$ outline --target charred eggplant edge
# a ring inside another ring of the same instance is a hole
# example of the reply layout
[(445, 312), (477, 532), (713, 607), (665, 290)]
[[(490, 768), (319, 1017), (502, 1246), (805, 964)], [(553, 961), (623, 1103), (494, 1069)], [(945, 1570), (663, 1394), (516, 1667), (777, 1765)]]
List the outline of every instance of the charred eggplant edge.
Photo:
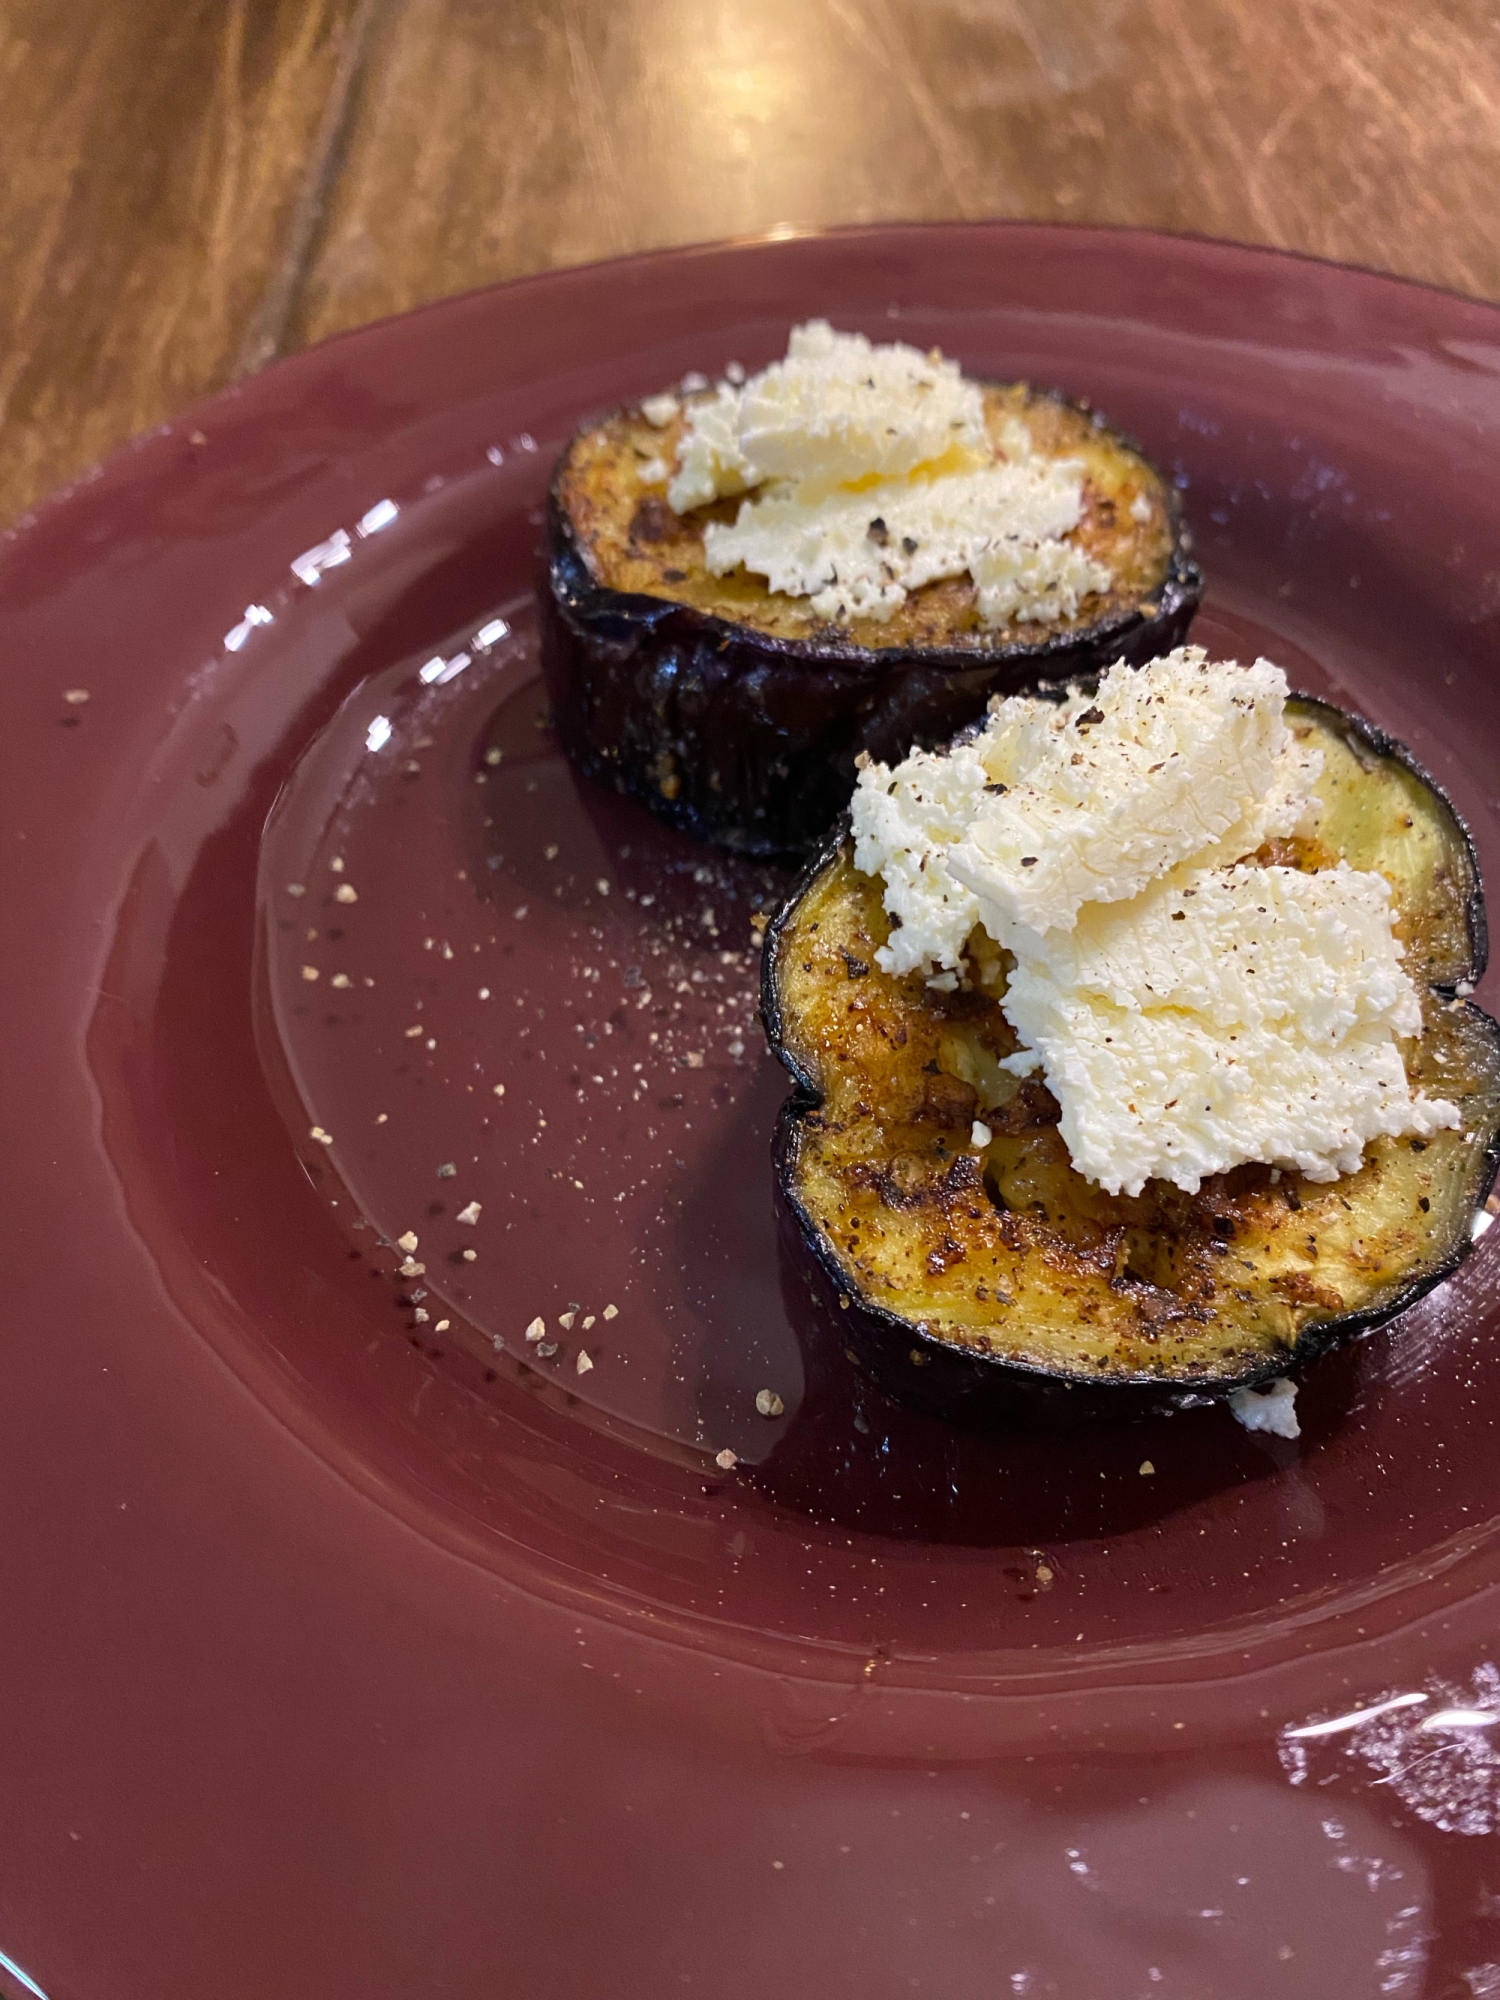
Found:
[[(1472, 1235), (1460, 1236), (1448, 1258), (1381, 1305), (1306, 1324), (1290, 1351), (1231, 1377), (1194, 1377), (1190, 1384), (1151, 1374), (1120, 1375), (1107, 1380), (1062, 1368), (1043, 1368), (1015, 1358), (975, 1352), (925, 1332), (917, 1323), (859, 1294), (797, 1192), (794, 1171), (800, 1124), (825, 1101), (814, 1079), (788, 1046), (778, 978), (782, 943), (797, 908), (823, 870), (832, 864), (851, 834), (847, 811), (794, 885), (764, 933), (760, 1011), (769, 1046), (793, 1080), (793, 1092), (780, 1108), (772, 1144), (772, 1161), (779, 1197), (793, 1213), (806, 1249), (841, 1303), (848, 1299), (848, 1331), (874, 1337), (888, 1369), (897, 1344), (942, 1366), (948, 1388), (914, 1398), (924, 1405), (985, 1403), (990, 1391), (1035, 1393), (1039, 1408), (1064, 1398), (1099, 1414), (1183, 1409), (1218, 1401), (1241, 1389), (1255, 1388), (1303, 1367), (1398, 1317), (1457, 1270), (1476, 1246)], [(1451, 979), (1424, 983), (1448, 1004), (1458, 1001), (1457, 986), (1478, 984), (1488, 964), (1488, 926), (1480, 867), (1471, 829), (1442, 787), (1403, 743), (1364, 717), (1314, 696), (1292, 692), (1288, 703), (1315, 715), (1380, 758), (1391, 760), (1427, 789), (1445, 814), (1470, 872), (1463, 908), (1468, 941), (1467, 965)], [(1475, 1201), (1482, 1209), (1500, 1170), (1499, 1120), (1488, 1134)], [(1464, 1010), (1487, 1029), (1500, 1059), (1500, 1023), (1464, 997)], [(1042, 699), (1061, 700), (1078, 680), (1050, 683), (1035, 691)]]

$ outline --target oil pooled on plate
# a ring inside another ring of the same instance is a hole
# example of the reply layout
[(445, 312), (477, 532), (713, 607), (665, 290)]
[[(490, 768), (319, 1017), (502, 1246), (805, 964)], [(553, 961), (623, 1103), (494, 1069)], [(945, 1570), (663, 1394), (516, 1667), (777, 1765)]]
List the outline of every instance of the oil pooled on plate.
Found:
[(801, 1357), (780, 1308), (769, 1157), (745, 1132), (768, 1133), (786, 1083), (759, 1026), (759, 929), (785, 889), (784, 874), (713, 853), (576, 777), (556, 747), (536, 666), (534, 611), (525, 603), (444, 647), (363, 681), (299, 760), (265, 829), (259, 876), (258, 1036), (268, 1068), (296, 1093), (287, 1110), (307, 1169), (328, 1184), (337, 1217), (385, 1280), (381, 1304), (430, 1352), (453, 1344), (594, 1414), (688, 1449), (760, 1457), (783, 1425), (755, 1410), (757, 1392), (771, 1390), (791, 1416), (800, 1400)]

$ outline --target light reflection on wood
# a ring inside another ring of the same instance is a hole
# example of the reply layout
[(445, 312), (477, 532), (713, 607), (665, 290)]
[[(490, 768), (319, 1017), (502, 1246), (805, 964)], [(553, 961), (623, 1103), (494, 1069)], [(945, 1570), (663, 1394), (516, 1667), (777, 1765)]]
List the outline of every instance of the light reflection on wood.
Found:
[[(759, 0), (551, 0), (529, 7), (465, 0), (207, 0), (167, 7), (162, 0), (11, 0), (0, 38), (0, 518), (136, 429), (225, 379), (246, 346), (294, 345), (448, 292), (542, 268), (671, 243), (836, 222), (999, 215), (1151, 225), (1274, 243), (1500, 297), (1500, 244), (1489, 209), (1500, 160), (1500, 41), (1483, 0), (1261, 0)], [(328, 116), (354, 22), (369, 43), (341, 121)]]

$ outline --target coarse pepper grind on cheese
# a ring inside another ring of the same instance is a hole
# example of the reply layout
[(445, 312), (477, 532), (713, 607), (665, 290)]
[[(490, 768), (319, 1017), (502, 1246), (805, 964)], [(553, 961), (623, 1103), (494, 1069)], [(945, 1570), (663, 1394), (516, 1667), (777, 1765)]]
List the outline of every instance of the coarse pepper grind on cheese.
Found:
[[(667, 493), (679, 515), (716, 499), (747, 494), (733, 522), (712, 522), (704, 529), (704, 557), (709, 573), (724, 577), (742, 566), (785, 595), (808, 598), (820, 616), (888, 620), (912, 591), (932, 581), (970, 575), (981, 626), (1072, 618), (1084, 597), (1110, 587), (1110, 571), (1067, 537), (1083, 517), (1083, 468), (1078, 461), (1039, 455), (1024, 422), (1010, 421), (998, 454), (986, 426), (983, 388), (962, 376), (958, 364), (900, 343), (878, 344), (814, 320), (791, 331), (787, 356), (738, 386), (722, 381), (712, 399), (690, 405)], [(669, 422), (679, 406), (670, 396), (642, 406), (650, 421)]]
[(1195, 1193), (1205, 1177), (1256, 1161), (1326, 1181), (1358, 1169), (1366, 1143), (1380, 1135), (1425, 1137), (1461, 1123), (1456, 1105), (1412, 1093), (1399, 1044), (1421, 1031), (1420, 1000), (1403, 967), (1385, 878), (1341, 865), (1311, 873), (1253, 859), (1265, 841), (1316, 832), (1318, 753), (1302, 749), (1284, 722), (1287, 680), (1272, 663), (1217, 663), (1188, 646), (1140, 668), (1112, 667), (1092, 695), (1074, 690), (1061, 703), (1021, 696), (993, 704), (986, 724), (950, 749), (862, 769), (851, 807), (856, 866), (885, 880), (884, 904), (895, 926), (878, 960), (887, 972), (923, 971), (932, 985), (989, 984), (1024, 1046), (1009, 1068), (1042, 1072), (1061, 1109), (1059, 1128), (1075, 1169), (1110, 1193), (1135, 1195), (1154, 1177)]

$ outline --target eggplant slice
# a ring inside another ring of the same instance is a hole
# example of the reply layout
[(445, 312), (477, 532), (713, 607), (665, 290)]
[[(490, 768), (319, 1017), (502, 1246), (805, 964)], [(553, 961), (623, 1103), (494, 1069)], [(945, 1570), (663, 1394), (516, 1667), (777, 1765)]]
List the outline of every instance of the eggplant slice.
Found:
[[(770, 1042), (797, 1085), (780, 1118), (773, 1155), (780, 1188), (839, 1303), (845, 1343), (896, 1396), (947, 1417), (972, 1422), (1030, 1407), (1090, 1416), (1180, 1406), (1265, 1382), (1392, 1318), (1452, 1271), (1466, 1253), (1500, 1159), (1500, 1027), (1462, 997), (1484, 969), (1487, 945), (1481, 885), (1470, 835), (1436, 784), (1382, 731), (1327, 704), (1294, 696), (1287, 722), (1324, 751), (1318, 841), (1276, 842), (1261, 859), (1310, 869), (1346, 860), (1392, 882), (1408, 970), (1423, 996), (1423, 1033), (1403, 1051), (1411, 1083), (1461, 1105), (1463, 1128), (1424, 1140), (1376, 1140), (1356, 1173), (1325, 1184), (1253, 1164), (1211, 1179), (1193, 1196), (1155, 1180), (1136, 1198), (1112, 1197), (1074, 1171), (1056, 1126), (1058, 1105), (1038, 1078), (1014, 1084), (996, 1065), (1019, 1045), (997, 1002), (981, 991), (932, 992), (918, 974), (890, 977), (873, 960), (890, 933), (879, 881), (859, 874), (842, 831), (814, 863), (767, 933), (762, 1006)], [(980, 1153), (970, 1143), (976, 1117), (994, 1134)]]
[(987, 418), (997, 442), (1008, 419), (1020, 416), (1040, 451), (1085, 465), (1084, 516), (1073, 538), (1112, 571), (1112, 589), (1087, 599), (1069, 622), (980, 627), (968, 578), (926, 584), (885, 624), (862, 618), (832, 623), (746, 572), (714, 577), (704, 563), (704, 522), (734, 519), (740, 501), (724, 500), (680, 518), (641, 473), (654, 461), (672, 462), (684, 420), (657, 429), (634, 407), (581, 429), (559, 462), (550, 493), (543, 660), (562, 741), (579, 769), (639, 800), (672, 825), (747, 855), (805, 855), (824, 838), (853, 790), (855, 756), (901, 757), (915, 744), (933, 748), (981, 714), (990, 696), (1028, 690), (1042, 679), (1093, 672), (1120, 658), (1139, 664), (1181, 643), (1203, 593), (1174, 487), (1095, 411), (1062, 397), (1011, 384), (985, 388)]

